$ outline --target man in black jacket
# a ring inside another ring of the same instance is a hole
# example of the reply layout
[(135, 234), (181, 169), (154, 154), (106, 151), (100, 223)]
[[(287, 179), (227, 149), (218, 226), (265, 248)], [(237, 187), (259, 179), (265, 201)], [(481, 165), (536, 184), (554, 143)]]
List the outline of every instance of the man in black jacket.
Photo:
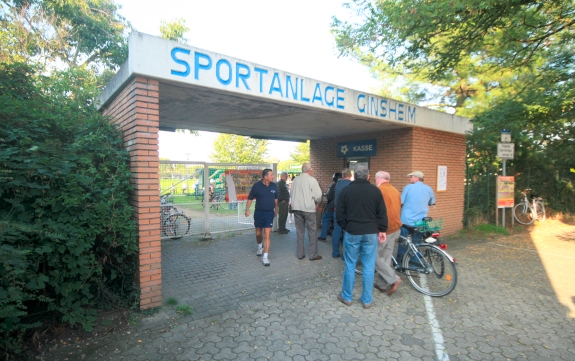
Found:
[(288, 176), (287, 172), (282, 172), (279, 180), (277, 184), (278, 186), (278, 204), (279, 208), (278, 227), (278, 234), (286, 234), (290, 232), (286, 227), (286, 222), (288, 214), (288, 209), (290, 194), (286, 182)]
[(329, 185), (327, 190), (325, 194), (327, 201), (324, 206), (325, 208), (323, 212), (322, 219), (322, 228), (320, 236), (319, 235), (318, 240), (326, 242), (326, 239), (328, 230), (334, 218), (335, 198), (335, 185), (338, 180), (342, 177), (342, 174), (338, 172), (335, 172), (332, 178), (333, 182)]
[(346, 263), (343, 278), (341, 293), (337, 295), (338, 300), (346, 305), (351, 305), (352, 295), (355, 278), (355, 267), (359, 256), (363, 265), (362, 283), (363, 289), (360, 301), (365, 309), (372, 307), (372, 293), (374, 281), (374, 273), (378, 242), (385, 243), (388, 224), (386, 208), (381, 191), (375, 186), (369, 183), (369, 169), (364, 166), (358, 166), (355, 172), (355, 180), (342, 190), (339, 195), (336, 207), (336, 221), (344, 232), (344, 259)]

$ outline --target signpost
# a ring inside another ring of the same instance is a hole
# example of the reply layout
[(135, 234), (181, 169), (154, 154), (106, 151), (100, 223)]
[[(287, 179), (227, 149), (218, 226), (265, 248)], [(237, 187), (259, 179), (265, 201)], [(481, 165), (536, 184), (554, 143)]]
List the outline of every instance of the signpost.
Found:
[[(510, 177), (506, 177), (506, 163), (507, 159), (514, 159), (514, 143), (511, 143), (511, 131), (509, 130), (503, 129), (501, 133), (501, 141), (498, 145), (497, 150), (497, 157), (503, 160), (503, 163), (502, 176), (497, 179), (504, 179), (508, 182)], [(514, 201), (513, 203), (513, 198), (511, 198), (511, 202), (508, 201), (501, 205), (498, 203), (500, 202), (499, 195), (499, 180), (498, 183), (498, 193), (496, 203), (496, 225), (498, 225), (498, 221), (497, 217), (499, 208), (502, 208), (502, 226), (505, 227), (505, 208), (509, 207), (513, 210)], [(509, 200), (509, 195), (506, 196), (507, 200)], [(514, 220), (511, 216), (513, 226)], [(513, 192), (513, 186), (511, 186), (512, 191)], [(514, 180), (511, 180), (512, 185)], [(513, 193), (510, 195), (513, 197)]]

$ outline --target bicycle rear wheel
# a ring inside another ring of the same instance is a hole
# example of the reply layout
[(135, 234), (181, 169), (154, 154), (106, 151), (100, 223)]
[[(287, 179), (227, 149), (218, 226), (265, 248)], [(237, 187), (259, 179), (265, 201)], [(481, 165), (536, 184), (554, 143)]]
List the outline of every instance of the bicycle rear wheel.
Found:
[(537, 212), (537, 220), (540, 221), (545, 221), (546, 217), (544, 204), (543, 201), (538, 201), (536, 202)]
[(532, 207), (528, 204), (524, 202), (519, 202), (514, 208), (513, 214), (518, 223), (525, 225), (529, 225), (533, 223), (535, 219), (535, 213)]
[(168, 217), (165, 223), (165, 233), (169, 238), (174, 239), (179, 239), (185, 235), (189, 232), (191, 220), (183, 214), (179, 213), (180, 214), (174, 214)]
[(416, 255), (411, 248), (405, 254), (403, 260), (403, 267), (410, 282), (415, 289), (424, 294), (434, 297), (439, 297), (444, 296), (452, 292), (456, 285), (457, 281), (457, 273), (455, 265), (443, 251), (434, 246), (428, 245), (416, 245), (417, 253)]

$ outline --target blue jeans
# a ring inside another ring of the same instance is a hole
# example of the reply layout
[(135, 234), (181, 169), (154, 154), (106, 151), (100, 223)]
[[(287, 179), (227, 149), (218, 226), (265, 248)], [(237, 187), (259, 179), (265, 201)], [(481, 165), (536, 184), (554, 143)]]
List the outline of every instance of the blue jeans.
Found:
[(362, 283), (363, 289), (360, 301), (366, 305), (370, 305), (372, 301), (372, 294), (374, 282), (374, 277), (375, 263), (377, 254), (378, 238), (378, 234), (352, 235), (344, 231), (344, 252), (345, 268), (343, 278), (341, 297), (346, 301), (351, 302), (355, 279), (355, 271), (358, 257), (360, 257), (363, 266), (362, 271)]
[[(398, 250), (396, 259), (401, 265), (401, 260), (403, 256), (407, 251), (407, 247), (405, 246), (403, 242), (398, 242)], [(421, 243), (422, 241), (422, 233), (420, 232), (414, 232), (412, 236), (412, 242), (416, 245)], [(409, 232), (406, 228), (402, 227), (401, 226), (400, 234), (401, 236), (406, 237), (408, 236)]]
[(327, 211), (323, 214), (322, 219), (322, 227), (321, 232), (319, 237), (325, 239), (327, 236), (327, 232), (331, 223), (331, 222), (334, 218), (334, 212), (329, 212)]
[(339, 247), (340, 242), (340, 238), (342, 233), (342, 229), (341, 228), (336, 221), (335, 223), (334, 221), (334, 229), (332, 233), (332, 256), (333, 258), (337, 258), (341, 256), (340, 249), (340, 245)]

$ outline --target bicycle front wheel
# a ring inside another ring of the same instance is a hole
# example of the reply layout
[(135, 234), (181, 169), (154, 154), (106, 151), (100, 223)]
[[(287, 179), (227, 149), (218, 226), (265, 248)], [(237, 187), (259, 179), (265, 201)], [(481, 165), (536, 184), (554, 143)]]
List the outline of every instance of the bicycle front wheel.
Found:
[(415, 247), (417, 251), (415, 254), (412, 248), (408, 249), (403, 259), (403, 267), (410, 282), (415, 289), (424, 294), (434, 297), (439, 297), (444, 296), (452, 292), (456, 285), (457, 281), (457, 273), (455, 265), (445, 253), (437, 247), (429, 245), (420, 245)]
[(535, 215), (532, 206), (524, 202), (519, 202), (514, 208), (514, 213), (513, 211), (514, 216), (518, 223), (525, 225), (529, 225), (533, 223), (535, 219)]
[(179, 213), (181, 214), (175, 214), (170, 216), (167, 220), (165, 226), (165, 232), (168, 237), (172, 239), (179, 239), (185, 235), (189, 232), (191, 220), (186, 215)]

